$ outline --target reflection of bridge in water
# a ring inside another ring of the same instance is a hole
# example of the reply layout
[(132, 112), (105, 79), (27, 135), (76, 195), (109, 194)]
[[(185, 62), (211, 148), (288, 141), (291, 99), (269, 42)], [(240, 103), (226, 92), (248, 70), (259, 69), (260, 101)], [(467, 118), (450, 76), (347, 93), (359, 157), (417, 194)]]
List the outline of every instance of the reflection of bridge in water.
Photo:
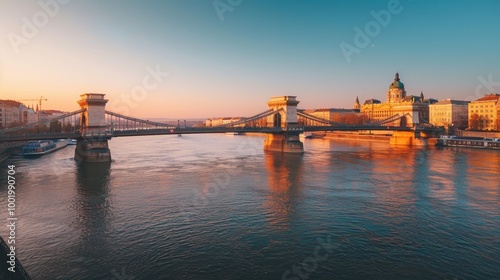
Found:
[[(433, 127), (407, 127), (385, 126), (383, 125), (405, 117), (396, 115), (379, 122), (360, 125), (349, 125), (320, 118), (297, 110), (298, 101), (295, 96), (283, 96), (271, 98), (267, 104), (269, 109), (253, 116), (234, 122), (213, 127), (188, 128), (170, 124), (139, 119), (105, 110), (105, 106), (108, 100), (104, 98), (104, 94), (90, 93), (82, 95), (78, 103), (82, 109), (51, 119), (23, 126), (7, 129), (0, 132), (0, 142), (6, 142), (69, 138), (78, 139), (78, 144), (75, 150), (75, 160), (109, 162), (111, 158), (107, 141), (113, 137), (180, 134), (225, 133), (229, 132), (252, 133), (263, 133), (267, 134), (263, 149), (274, 151), (294, 153), (303, 153), (303, 144), (298, 137), (301, 132), (322, 131), (365, 131), (384, 130), (393, 133), (390, 143), (410, 145), (426, 145), (426, 139), (437, 130)], [(299, 125), (299, 117), (306, 121)]]

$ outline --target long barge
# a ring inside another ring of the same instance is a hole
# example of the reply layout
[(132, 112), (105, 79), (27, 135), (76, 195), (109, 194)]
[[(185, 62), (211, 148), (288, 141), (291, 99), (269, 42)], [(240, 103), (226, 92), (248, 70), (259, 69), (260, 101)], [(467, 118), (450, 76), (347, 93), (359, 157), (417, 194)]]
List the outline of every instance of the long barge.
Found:
[(500, 149), (500, 138), (490, 138), (468, 137), (445, 136), (441, 136), (437, 141), (436, 145), (439, 146), (463, 147), (469, 148), (490, 149)]
[(67, 146), (67, 140), (40, 140), (38, 141), (31, 141), (26, 144), (22, 147), (22, 155), (26, 157), (39, 157), (46, 154), (50, 153), (63, 148)]

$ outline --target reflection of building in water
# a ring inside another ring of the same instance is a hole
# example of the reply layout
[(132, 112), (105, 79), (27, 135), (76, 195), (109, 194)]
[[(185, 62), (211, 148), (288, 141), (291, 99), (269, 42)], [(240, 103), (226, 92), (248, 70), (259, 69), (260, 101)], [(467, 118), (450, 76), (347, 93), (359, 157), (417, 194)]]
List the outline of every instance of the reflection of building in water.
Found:
[(373, 183), (375, 196), (373, 201), (380, 207), (386, 210), (384, 214), (392, 218), (399, 218), (404, 217), (409, 207), (412, 206), (414, 199), (416, 175), (419, 155), (422, 151), (418, 149), (403, 147), (405, 148), (398, 147), (387, 150), (379, 150), (370, 153), (371, 157), (371, 174), (373, 174), (371, 180)]
[(448, 200), (456, 200), (456, 188), (454, 180), (459, 175), (457, 171), (457, 167), (455, 163), (454, 165), (456, 154), (451, 152), (444, 153), (438, 150), (427, 150), (427, 160), (428, 170), (427, 181), (429, 196), (445, 201)]
[(266, 166), (268, 177), (268, 181), (269, 193), (265, 201), (264, 206), (268, 219), (270, 225), (274, 227), (288, 227), (289, 217), (293, 211), (293, 207), (297, 206), (296, 200), (300, 198), (302, 189), (302, 167), (303, 160), (301, 154), (293, 154), (268, 152), (265, 154)]
[(466, 197), (466, 201), (476, 201), (480, 203), (470, 205), (476, 208), (493, 213), (500, 214), (500, 211), (497, 203), (500, 192), (499, 170), (500, 162), (500, 154), (498, 151), (484, 150), (480, 151), (474, 150), (460, 151), (467, 156), (466, 167), (466, 176), (465, 181), (467, 182)]
[[(77, 226), (81, 231), (82, 246), (83, 248), (81, 254), (85, 255), (90, 254), (96, 255), (95, 257), (102, 258), (102, 255), (98, 256), (100, 252), (110, 252), (105, 248), (107, 245), (105, 235), (111, 214), (110, 211), (109, 185), (110, 179), (110, 162), (104, 163), (90, 163), (80, 162), (77, 167), (77, 173), (76, 182), (78, 195), (75, 200), (74, 207), (77, 212)], [(101, 248), (98, 250), (95, 248)]]

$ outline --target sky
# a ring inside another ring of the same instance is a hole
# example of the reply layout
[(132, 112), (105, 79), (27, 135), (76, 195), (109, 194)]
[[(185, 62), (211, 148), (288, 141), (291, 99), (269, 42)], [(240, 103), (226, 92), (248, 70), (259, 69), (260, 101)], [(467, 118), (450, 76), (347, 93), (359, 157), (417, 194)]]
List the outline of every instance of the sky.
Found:
[(408, 94), (419, 95), (422, 90), (426, 98), (472, 100), (490, 92), (500, 93), (500, 16), (500, 1), (426, 0), (344, 0), (143, 0), (139, 1), (117, 0), (0, 0), (0, 98), (13, 100), (47, 98), (41, 108), (71, 111), (79, 109), (77, 101), (84, 92), (104, 93), (109, 100), (107, 110), (142, 118), (200, 118), (226, 116), (251, 116), (266, 110), (268, 99), (273, 96), (293, 95), (300, 101), (299, 108), (352, 108), (356, 95), (362, 101), (373, 98), (384, 101), (388, 87), (398, 71)]

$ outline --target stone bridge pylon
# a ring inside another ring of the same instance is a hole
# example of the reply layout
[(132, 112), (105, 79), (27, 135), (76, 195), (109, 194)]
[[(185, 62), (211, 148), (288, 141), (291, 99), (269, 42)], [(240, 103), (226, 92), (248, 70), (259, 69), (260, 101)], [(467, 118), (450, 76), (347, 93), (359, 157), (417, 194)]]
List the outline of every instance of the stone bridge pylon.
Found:
[(82, 112), (81, 121), (81, 136), (78, 140), (76, 149), (75, 150), (75, 158), (77, 161), (92, 162), (111, 162), (111, 155), (107, 140), (111, 138), (111, 134), (107, 130), (105, 111), (105, 106), (108, 100), (103, 98), (105, 94), (95, 93), (86, 93), (80, 95), (81, 99), (77, 101), (81, 108), (86, 110)]
[(303, 144), (300, 140), (299, 134), (303, 131), (298, 127), (297, 110), (297, 106), (299, 102), (296, 98), (296, 96), (280, 96), (276, 97), (272, 97), (267, 103), (270, 108), (276, 112), (267, 118), (267, 126), (270, 127), (276, 128), (276, 131), (267, 135), (264, 145), (264, 150), (289, 153), (304, 153)]

